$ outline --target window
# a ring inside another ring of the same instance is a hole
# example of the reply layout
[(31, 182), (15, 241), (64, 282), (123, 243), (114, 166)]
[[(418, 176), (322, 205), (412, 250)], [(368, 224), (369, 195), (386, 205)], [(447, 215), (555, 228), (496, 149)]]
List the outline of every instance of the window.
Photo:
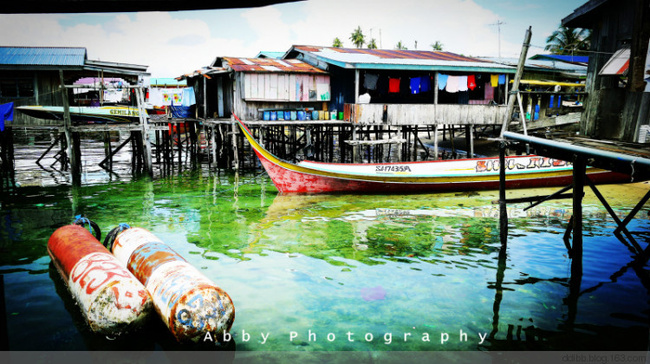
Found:
[(6, 79), (0, 81), (0, 97), (5, 98), (19, 98), (34, 97), (34, 90), (33, 81), (30, 79)]

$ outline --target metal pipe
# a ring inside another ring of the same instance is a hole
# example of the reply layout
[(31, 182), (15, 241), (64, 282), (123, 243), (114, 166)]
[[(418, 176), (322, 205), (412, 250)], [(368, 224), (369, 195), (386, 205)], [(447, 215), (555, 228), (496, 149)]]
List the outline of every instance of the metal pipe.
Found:
[(580, 146), (570, 144), (536, 137), (523, 135), (518, 133), (510, 132), (507, 131), (503, 133), (504, 138), (511, 139), (523, 142), (535, 144), (560, 150), (587, 157), (596, 157), (608, 159), (619, 163), (624, 162), (650, 167), (650, 159), (637, 156), (633, 156), (614, 152), (606, 151)]

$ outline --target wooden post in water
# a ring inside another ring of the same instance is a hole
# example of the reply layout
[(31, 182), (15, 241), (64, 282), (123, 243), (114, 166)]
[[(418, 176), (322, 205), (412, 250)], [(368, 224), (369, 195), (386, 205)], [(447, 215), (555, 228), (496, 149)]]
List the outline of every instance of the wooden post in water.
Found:
[(232, 140), (233, 159), (233, 169), (238, 172), (239, 166), (239, 155), (237, 137), (238, 128), (235, 122), (233, 117), (231, 117), (232, 122), (231, 126)]
[(503, 248), (507, 247), (508, 225), (508, 221), (506, 199), (506, 177), (505, 172), (506, 166), (505, 157), (506, 143), (503, 139), (499, 143), (499, 174), (500, 178), (499, 189), (500, 223), (500, 240)]
[(135, 90), (138, 109), (138, 114), (141, 125), (142, 140), (144, 157), (144, 161), (145, 167), (149, 176), (153, 176), (153, 174), (151, 144), (149, 135), (149, 131), (148, 118), (146, 115), (146, 111), (144, 107), (144, 99), (142, 89), (141, 87), (137, 87)]
[(586, 160), (582, 157), (575, 156), (573, 164), (573, 234), (571, 254), (571, 258), (575, 261), (572, 265), (572, 276), (574, 269), (579, 269), (582, 273), (583, 232), (582, 227), (583, 222), (582, 205), (582, 201), (584, 193), (584, 189), (586, 168)]
[(80, 155), (76, 152), (80, 150), (75, 145), (78, 139), (74, 137), (73, 132), (69, 129), (72, 127), (67, 89), (64, 81), (63, 70), (59, 69), (59, 73), (62, 95), (62, 100), (64, 112), (63, 119), (64, 117), (64, 130), (67, 146), (67, 153), (70, 165), (73, 185), (77, 186), (81, 184), (81, 170)]

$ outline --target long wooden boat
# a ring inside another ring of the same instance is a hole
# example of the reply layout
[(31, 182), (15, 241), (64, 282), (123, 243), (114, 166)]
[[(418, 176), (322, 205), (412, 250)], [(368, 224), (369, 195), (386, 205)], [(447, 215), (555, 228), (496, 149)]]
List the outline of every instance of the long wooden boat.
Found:
[[(281, 193), (416, 193), (446, 191), (488, 190), (499, 188), (499, 158), (482, 158), (454, 160), (366, 164), (328, 163), (305, 161), (296, 164), (281, 160), (258, 144), (245, 124), (236, 116), (234, 117), (273, 182)], [(572, 165), (568, 162), (535, 155), (506, 157), (506, 188), (526, 188), (566, 186), (572, 183)], [(626, 175), (596, 168), (587, 168), (587, 174), (594, 183), (612, 183), (629, 182), (630, 178)]]
[[(71, 122), (76, 124), (83, 123), (127, 123), (138, 122), (140, 113), (137, 107), (123, 106), (69, 106)], [(63, 106), (44, 106), (36, 105), (34, 106), (24, 106), (16, 107), (17, 110), (29, 116), (42, 119), (57, 120), (63, 120), (64, 110)]]

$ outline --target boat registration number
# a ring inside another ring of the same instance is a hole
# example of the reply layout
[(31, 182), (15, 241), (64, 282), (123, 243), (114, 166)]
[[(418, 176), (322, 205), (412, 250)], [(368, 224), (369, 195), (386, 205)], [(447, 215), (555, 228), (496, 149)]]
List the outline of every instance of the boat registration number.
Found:
[(377, 165), (375, 171), (378, 172), (411, 172), (411, 170), (409, 166), (405, 165)]

